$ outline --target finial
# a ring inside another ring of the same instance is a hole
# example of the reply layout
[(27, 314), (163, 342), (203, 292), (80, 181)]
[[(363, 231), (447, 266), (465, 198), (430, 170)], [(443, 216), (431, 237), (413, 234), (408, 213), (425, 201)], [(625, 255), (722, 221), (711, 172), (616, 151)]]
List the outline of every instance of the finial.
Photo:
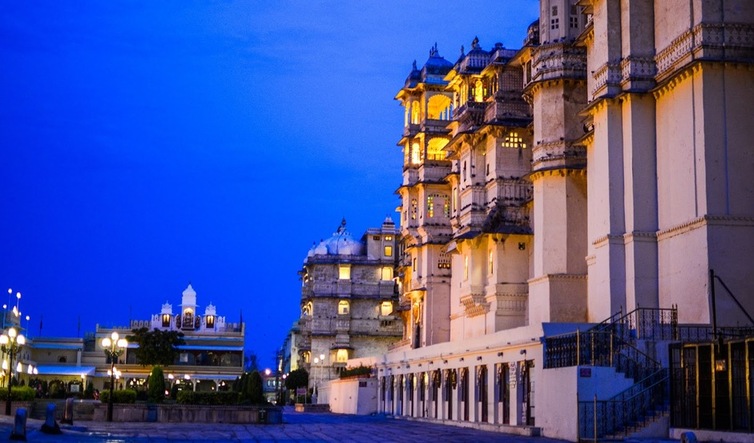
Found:
[(415, 60), (413, 61), (413, 65), (412, 69), (414, 70), (418, 70), (417, 65), (417, 61)]
[(478, 37), (475, 36), (474, 40), (472, 42), (472, 49), (475, 49), (479, 47), (479, 41)]
[(465, 50), (464, 45), (461, 45), (460, 49), (461, 55), (461, 56), (465, 55)]

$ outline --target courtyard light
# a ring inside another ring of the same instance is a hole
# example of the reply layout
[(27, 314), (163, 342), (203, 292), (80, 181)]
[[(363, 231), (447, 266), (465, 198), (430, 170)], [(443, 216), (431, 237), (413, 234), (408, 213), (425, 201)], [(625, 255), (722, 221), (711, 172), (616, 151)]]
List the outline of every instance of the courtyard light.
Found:
[(115, 379), (116, 375), (115, 362), (123, 353), (128, 344), (127, 340), (119, 337), (118, 331), (113, 331), (110, 337), (103, 338), (101, 342), (105, 355), (111, 360), (111, 368), (108, 373), (110, 376), (110, 393), (108, 401), (107, 417), (107, 421), (111, 423), (113, 416), (113, 398)]

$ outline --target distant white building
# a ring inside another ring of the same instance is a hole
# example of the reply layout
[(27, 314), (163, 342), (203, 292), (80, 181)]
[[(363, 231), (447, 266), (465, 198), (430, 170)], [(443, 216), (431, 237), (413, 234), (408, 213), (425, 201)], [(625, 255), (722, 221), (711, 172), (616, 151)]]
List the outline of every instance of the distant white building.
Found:
[(309, 251), (300, 272), (302, 282), (301, 299), (301, 317), (292, 332), (292, 339), (287, 341), (294, 350), (290, 357), (290, 369), (305, 368), (309, 373), (309, 385), (318, 395), (317, 402), (328, 403), (327, 381), (337, 378), (350, 359), (384, 354), (390, 344), (400, 339), (403, 329), (402, 321), (397, 313), (397, 297), (394, 278), (396, 234), (394, 223), (388, 217), (380, 228), (369, 228), (358, 241), (346, 229), (345, 219), (332, 236), (314, 245)]
[[(173, 306), (167, 302), (163, 304), (158, 314), (153, 314), (149, 320), (132, 320), (129, 326), (106, 327), (97, 324), (95, 332), (83, 338), (52, 338), (42, 337), (31, 339), (28, 348), (28, 362), (38, 367), (38, 376), (28, 378), (42, 380), (68, 392), (78, 392), (83, 389), (86, 383), (92, 383), (97, 390), (109, 389), (110, 380), (110, 364), (102, 347), (102, 340), (116, 331), (122, 339), (132, 334), (133, 329), (146, 328), (150, 330), (177, 331), (184, 334), (185, 345), (180, 345), (178, 356), (173, 364), (162, 367), (171, 385), (177, 384), (183, 389), (202, 391), (224, 390), (229, 389), (232, 382), (243, 373), (244, 335), (244, 324), (239, 322), (228, 322), (225, 316), (218, 315), (217, 307), (210, 303), (203, 308), (197, 303), (197, 294), (190, 283), (183, 292), (179, 308), (174, 311)], [(139, 389), (144, 386), (151, 370), (151, 366), (144, 367), (137, 362), (134, 350), (139, 346), (135, 343), (130, 343), (115, 365), (119, 375), (116, 388), (132, 387)]]

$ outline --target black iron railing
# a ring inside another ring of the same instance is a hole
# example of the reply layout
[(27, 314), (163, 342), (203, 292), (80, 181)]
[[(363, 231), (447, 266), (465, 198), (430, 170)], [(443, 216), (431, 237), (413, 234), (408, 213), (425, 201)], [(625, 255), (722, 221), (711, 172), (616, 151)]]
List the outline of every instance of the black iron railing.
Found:
[(612, 398), (607, 400), (599, 400), (583, 401), (579, 401), (579, 439), (584, 440), (595, 440), (610, 437), (626, 436), (631, 432), (643, 426), (650, 420), (654, 419), (658, 413), (667, 410), (667, 403), (669, 382), (668, 369), (659, 369)]

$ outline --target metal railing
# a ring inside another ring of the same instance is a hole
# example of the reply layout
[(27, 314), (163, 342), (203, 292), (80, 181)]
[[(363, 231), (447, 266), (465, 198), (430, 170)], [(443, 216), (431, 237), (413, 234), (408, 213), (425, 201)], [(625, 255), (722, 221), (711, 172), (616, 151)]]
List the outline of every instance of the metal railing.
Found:
[(626, 436), (632, 431), (644, 425), (656, 416), (658, 411), (663, 411), (667, 409), (667, 403), (669, 384), (668, 370), (663, 368), (656, 371), (615, 396), (607, 400), (597, 400), (596, 394), (593, 401), (579, 401), (579, 440), (595, 440), (610, 437), (616, 437), (622, 434)]

